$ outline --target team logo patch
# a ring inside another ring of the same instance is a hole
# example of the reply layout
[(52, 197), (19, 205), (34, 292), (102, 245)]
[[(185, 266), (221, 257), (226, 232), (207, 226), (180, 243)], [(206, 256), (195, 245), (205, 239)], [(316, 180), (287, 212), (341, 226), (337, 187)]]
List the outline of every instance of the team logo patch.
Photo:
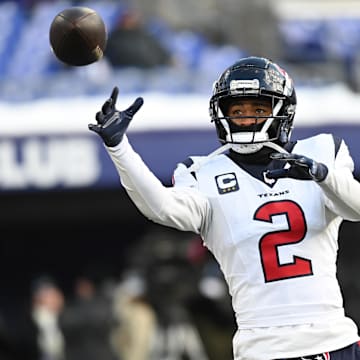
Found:
[(225, 173), (227, 174), (222, 174), (215, 177), (215, 179), (217, 186), (219, 194), (225, 194), (231, 192), (233, 192), (239, 190), (239, 187), (237, 179), (235, 173)]
[(266, 176), (266, 172), (263, 172), (263, 176), (264, 182), (270, 185), (273, 185), (276, 181), (277, 180), (269, 178)]

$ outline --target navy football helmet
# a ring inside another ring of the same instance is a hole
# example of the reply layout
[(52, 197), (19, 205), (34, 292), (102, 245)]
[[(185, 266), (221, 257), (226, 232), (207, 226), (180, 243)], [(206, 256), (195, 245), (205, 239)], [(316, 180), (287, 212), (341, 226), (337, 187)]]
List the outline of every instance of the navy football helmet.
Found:
[[(297, 101), (293, 81), (285, 71), (269, 59), (258, 57), (248, 57), (241, 59), (225, 70), (218, 80), (214, 83), (212, 96), (210, 100), (210, 116), (216, 127), (218, 138), (222, 144), (231, 144), (232, 149), (240, 153), (253, 153), (261, 149), (265, 144), (274, 143), (281, 146), (289, 140), (292, 131)], [(272, 110), (271, 117), (267, 116), (265, 121), (258, 121), (264, 116), (253, 116), (256, 120), (252, 126), (236, 126), (227, 115), (227, 108), (234, 101), (244, 97), (264, 97), (271, 100)]]

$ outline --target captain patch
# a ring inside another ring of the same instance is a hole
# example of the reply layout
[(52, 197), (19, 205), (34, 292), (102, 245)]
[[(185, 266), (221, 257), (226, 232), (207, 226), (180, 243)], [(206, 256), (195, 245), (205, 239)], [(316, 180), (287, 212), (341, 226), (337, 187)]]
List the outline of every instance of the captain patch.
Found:
[(223, 194), (236, 191), (239, 190), (239, 187), (237, 179), (235, 173), (225, 173), (227, 174), (222, 174), (215, 177), (215, 179), (219, 194)]

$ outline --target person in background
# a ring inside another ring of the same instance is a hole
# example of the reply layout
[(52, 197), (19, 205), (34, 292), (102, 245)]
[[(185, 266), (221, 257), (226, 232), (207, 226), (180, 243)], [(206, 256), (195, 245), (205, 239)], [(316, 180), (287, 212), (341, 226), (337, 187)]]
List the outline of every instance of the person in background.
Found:
[(118, 22), (113, 30), (109, 33), (105, 55), (110, 64), (115, 68), (122, 67), (134, 67), (146, 69), (155, 68), (155, 67), (172, 65), (173, 61), (171, 54), (145, 27), (141, 20), (141, 16), (137, 11), (129, 10), (121, 15)]
[(156, 314), (146, 295), (147, 290), (145, 280), (141, 272), (134, 270), (130, 270), (122, 276), (121, 280), (114, 290), (113, 299), (113, 308), (114, 314), (117, 320), (117, 325), (113, 330), (111, 336), (112, 345), (121, 360), (150, 360), (150, 353), (156, 325)]
[(189, 289), (189, 283), (192, 279), (188, 275), (189, 263), (175, 259), (161, 260), (157, 259), (146, 268), (146, 275), (142, 275), (140, 271), (133, 271), (125, 274), (114, 294), (114, 309), (119, 321), (119, 325), (112, 337), (113, 343), (122, 360), (180, 360), (184, 359), (195, 360), (209, 360), (200, 335), (193, 321), (187, 308)]
[(59, 318), (64, 306), (64, 294), (54, 280), (49, 277), (45, 276), (43, 277), (37, 278), (32, 287), (32, 308), (31, 313), (32, 319), (37, 329), (37, 341), (40, 351), (40, 356), (39, 360), (65, 360), (65, 343), (62, 331), (59, 325)]
[(210, 103), (210, 115), (222, 147), (207, 156), (192, 156), (177, 166), (174, 172), (172, 188), (164, 186), (149, 169), (132, 147), (125, 133), (131, 121), (143, 104), (143, 98), (138, 97), (129, 108), (123, 111), (116, 110), (117, 86), (96, 115), (97, 124), (89, 124), (89, 129), (101, 137), (128, 194), (143, 215), (156, 223), (201, 235), (204, 244), (219, 263), (228, 287), (237, 324), (237, 330), (233, 338), (233, 356), (235, 360), (295, 359), (360, 360), (360, 340), (355, 322), (345, 314), (341, 289), (336, 276), (337, 267), (338, 233), (342, 220), (360, 222), (360, 184), (353, 176), (354, 164), (345, 140), (330, 134), (320, 134), (297, 141), (290, 141), (297, 104), (295, 88), (290, 75), (277, 64), (266, 58), (251, 56), (239, 60), (224, 70), (214, 85)]
[(85, 275), (81, 275), (75, 280), (73, 297), (67, 301), (66, 305), (60, 319), (60, 325), (62, 329), (66, 343), (66, 360), (116, 360), (115, 352), (113, 350), (110, 341), (110, 335), (115, 322), (112, 311), (110, 300), (100, 291), (99, 286), (91, 276)]

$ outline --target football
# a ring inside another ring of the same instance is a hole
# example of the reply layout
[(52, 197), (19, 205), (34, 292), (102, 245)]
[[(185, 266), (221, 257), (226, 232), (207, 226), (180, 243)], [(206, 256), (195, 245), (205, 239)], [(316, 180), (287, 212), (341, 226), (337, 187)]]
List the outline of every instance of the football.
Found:
[(76, 6), (65, 9), (56, 15), (51, 24), (49, 32), (49, 39), (51, 47), (57, 59), (66, 64), (73, 66), (83, 66), (91, 64), (102, 58), (106, 47), (107, 37), (106, 27), (102, 18), (95, 10), (86, 7)]

